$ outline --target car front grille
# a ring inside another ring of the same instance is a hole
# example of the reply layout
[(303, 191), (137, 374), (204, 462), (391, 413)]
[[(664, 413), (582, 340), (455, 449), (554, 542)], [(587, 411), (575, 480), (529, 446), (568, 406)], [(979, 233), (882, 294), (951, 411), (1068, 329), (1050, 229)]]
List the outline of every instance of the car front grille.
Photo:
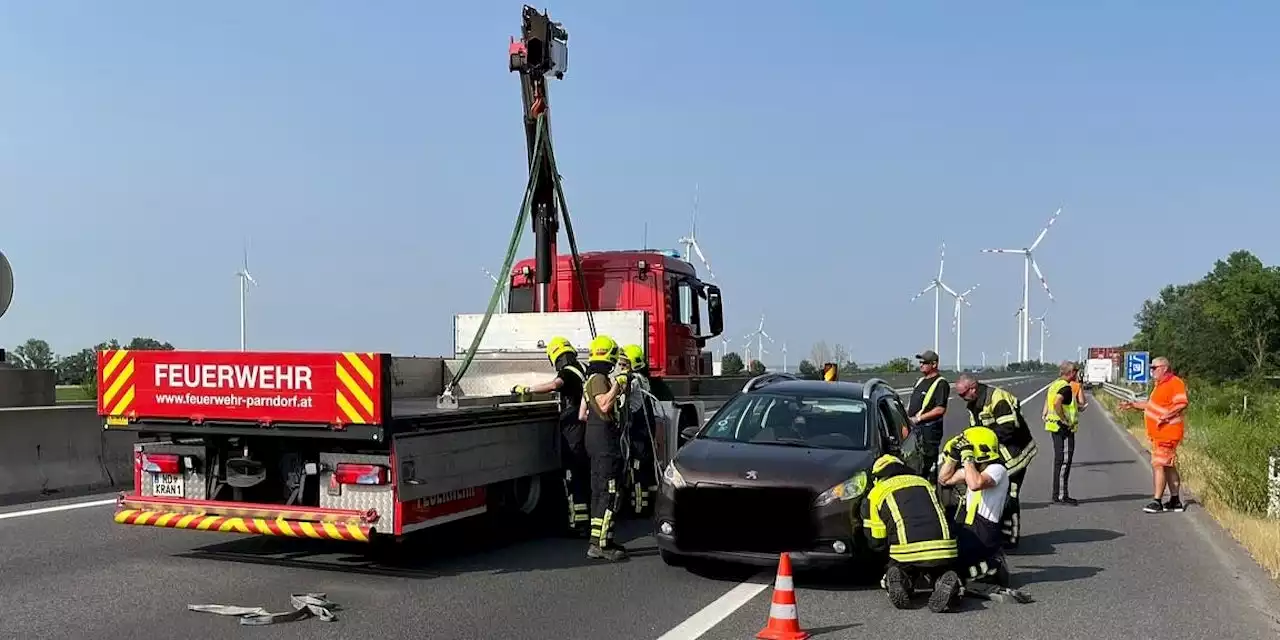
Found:
[(677, 528), (677, 546), (686, 551), (734, 551), (774, 553), (807, 549), (813, 545), (816, 535), (816, 524), (813, 517), (814, 492), (804, 489), (768, 488), (688, 487), (676, 491), (673, 513)]

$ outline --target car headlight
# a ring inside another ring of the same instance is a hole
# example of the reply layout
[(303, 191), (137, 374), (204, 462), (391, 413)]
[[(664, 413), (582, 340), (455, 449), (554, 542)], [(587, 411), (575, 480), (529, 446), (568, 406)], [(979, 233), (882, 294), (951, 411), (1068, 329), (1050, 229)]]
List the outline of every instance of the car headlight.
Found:
[(851, 500), (860, 496), (865, 492), (868, 482), (868, 477), (866, 471), (859, 471), (851, 478), (823, 492), (815, 499), (815, 506), (822, 507), (838, 500), (843, 501)]
[(670, 485), (674, 488), (682, 488), (687, 484), (673, 462), (667, 465), (663, 471), (662, 478), (665, 483)]

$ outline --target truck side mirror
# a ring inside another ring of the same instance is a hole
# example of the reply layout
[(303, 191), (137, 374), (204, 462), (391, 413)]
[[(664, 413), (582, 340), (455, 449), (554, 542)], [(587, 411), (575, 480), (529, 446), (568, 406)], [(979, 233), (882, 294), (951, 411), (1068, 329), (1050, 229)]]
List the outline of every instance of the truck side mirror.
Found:
[(700, 337), (709, 339), (721, 335), (724, 329), (723, 322), (723, 304), (721, 292), (718, 286), (712, 285), (705, 285), (705, 291), (707, 300), (709, 333)]

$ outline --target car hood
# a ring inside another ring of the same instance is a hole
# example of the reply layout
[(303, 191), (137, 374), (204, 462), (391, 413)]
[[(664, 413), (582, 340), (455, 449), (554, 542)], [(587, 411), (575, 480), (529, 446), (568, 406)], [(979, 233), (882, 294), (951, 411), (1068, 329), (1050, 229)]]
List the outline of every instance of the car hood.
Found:
[[(821, 492), (852, 477), (858, 470), (869, 470), (874, 462), (874, 452), (810, 448), (696, 439), (681, 448), (674, 462), (684, 480), (690, 484), (705, 483), (766, 487), (771, 486), (805, 487)], [(748, 471), (754, 471), (755, 479), (747, 479)]]

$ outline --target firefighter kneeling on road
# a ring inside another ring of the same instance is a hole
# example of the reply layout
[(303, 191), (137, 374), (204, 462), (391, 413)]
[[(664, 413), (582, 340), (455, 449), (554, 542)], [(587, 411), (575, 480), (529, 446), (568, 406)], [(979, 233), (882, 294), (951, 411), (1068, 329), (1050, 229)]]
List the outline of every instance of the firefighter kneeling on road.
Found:
[(522, 397), (559, 391), (560, 412), (559, 419), (562, 437), (562, 462), (564, 469), (564, 482), (569, 511), (568, 516), (569, 532), (575, 537), (586, 537), (589, 532), (588, 521), (590, 490), (589, 480), (590, 466), (585, 443), (585, 425), (587, 409), (583, 392), (586, 375), (578, 359), (576, 350), (567, 338), (557, 336), (550, 339), (546, 347), (546, 353), (556, 371), (556, 378), (533, 386), (517, 385), (511, 390), (513, 394)]
[(655, 464), (655, 421), (656, 409), (652, 401), (647, 364), (643, 346), (632, 344), (623, 347), (623, 362), (629, 370), (629, 386), (626, 393), (629, 414), (628, 427), (630, 443), (627, 476), (632, 512), (638, 516), (647, 515), (652, 504), (653, 497), (658, 488)]
[(1019, 399), (1005, 389), (979, 382), (970, 374), (963, 374), (956, 380), (955, 391), (965, 401), (969, 414), (971, 427), (982, 426), (994, 431), (998, 439), (1003, 464), (1008, 471), (1010, 483), (1008, 504), (1003, 513), (1001, 524), (1005, 548), (1016, 548), (1020, 538), (1020, 491), (1029, 465), (1036, 455), (1038, 450), (1027, 422), (1021, 413)]
[[(1003, 512), (1009, 499), (1010, 473), (1004, 463), (998, 438), (993, 430), (983, 427), (971, 427), (944, 444), (944, 461), (939, 473), (939, 482), (949, 486), (965, 485), (966, 490), (956, 520), (956, 534), (959, 554), (956, 567), (961, 584), (955, 595), (963, 593), (1001, 600), (1009, 599), (1019, 602), (1031, 601), (1025, 595), (1008, 587), (1008, 565), (1002, 546), (1003, 537), (1001, 526)], [(995, 584), (992, 589), (978, 582), (990, 579)]]
[(872, 470), (874, 485), (863, 505), (863, 518), (869, 530), (873, 547), (880, 548), (888, 541), (889, 563), (882, 583), (892, 604), (899, 609), (908, 608), (917, 582), (932, 583), (933, 593), (929, 601), (930, 610), (941, 613), (948, 608), (960, 586), (960, 579), (953, 569), (958, 557), (957, 543), (933, 485), (926, 478), (916, 475), (897, 457), (885, 454), (875, 461)]
[(587, 415), (585, 441), (590, 463), (591, 502), (590, 506), (591, 542), (586, 555), (590, 558), (619, 561), (627, 558), (626, 548), (612, 540), (619, 513), (619, 488), (623, 474), (622, 430), (618, 402), (624, 390), (613, 373), (619, 358), (619, 347), (612, 338), (601, 334), (591, 342), (585, 394), (589, 408)]

